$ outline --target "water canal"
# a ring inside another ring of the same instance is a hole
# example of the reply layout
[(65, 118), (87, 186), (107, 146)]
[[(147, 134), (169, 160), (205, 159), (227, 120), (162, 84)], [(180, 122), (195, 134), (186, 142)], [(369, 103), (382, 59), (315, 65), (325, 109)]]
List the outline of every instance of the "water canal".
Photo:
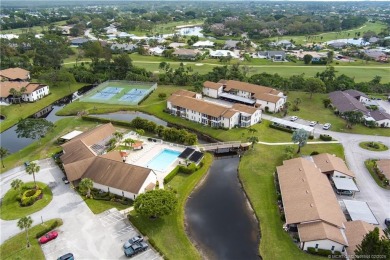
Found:
[(247, 200), (241, 188), (237, 174), (237, 170), (240, 158), (228, 156), (215, 159), (204, 182), (191, 194), (187, 202), (185, 211), (188, 232), (191, 238), (197, 245), (206, 259), (219, 259), (230, 260), (244, 259), (248, 260), (253, 259), (259, 259), (258, 253), (259, 235), (258, 224), (251, 210), (248, 205)]

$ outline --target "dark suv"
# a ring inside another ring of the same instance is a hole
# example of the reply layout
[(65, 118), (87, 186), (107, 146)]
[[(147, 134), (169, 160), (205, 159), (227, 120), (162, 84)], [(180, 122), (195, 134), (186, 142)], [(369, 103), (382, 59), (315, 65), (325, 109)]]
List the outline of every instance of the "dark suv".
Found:
[(124, 248), (124, 253), (127, 257), (131, 257), (135, 255), (148, 249), (148, 244), (144, 242), (135, 242), (129, 247), (125, 249)]

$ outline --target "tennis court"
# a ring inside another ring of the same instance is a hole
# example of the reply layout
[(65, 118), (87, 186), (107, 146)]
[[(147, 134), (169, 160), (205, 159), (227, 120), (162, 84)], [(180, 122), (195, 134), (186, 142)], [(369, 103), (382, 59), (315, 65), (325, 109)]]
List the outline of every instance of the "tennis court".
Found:
[(133, 105), (137, 105), (147, 96), (153, 91), (157, 88), (157, 83), (149, 82), (143, 82), (121, 81), (106, 81), (90, 91), (85, 94), (80, 100), (82, 102), (106, 103), (110, 104)]

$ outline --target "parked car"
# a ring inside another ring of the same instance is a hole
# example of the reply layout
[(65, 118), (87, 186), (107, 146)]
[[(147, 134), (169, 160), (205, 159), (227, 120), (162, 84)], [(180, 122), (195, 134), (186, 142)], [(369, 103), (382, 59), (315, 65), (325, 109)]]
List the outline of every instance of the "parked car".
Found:
[(74, 260), (74, 257), (72, 253), (68, 253), (64, 255), (59, 257), (59, 258), (56, 259), (58, 260)]
[(69, 184), (69, 182), (66, 176), (62, 178), (62, 179), (65, 184)]
[(330, 129), (331, 125), (330, 123), (326, 123), (325, 125), (324, 123), (323, 129), (326, 130)]
[(44, 244), (52, 240), (57, 238), (58, 234), (58, 232), (56, 231), (52, 231), (39, 238), (39, 240), (40, 244)]
[(295, 121), (299, 118), (297, 116), (291, 116), (290, 121)]
[(25, 167), (27, 167), (31, 164), (30, 163), (29, 161), (25, 161), (24, 164)]
[(337, 190), (337, 194), (342, 195), (348, 196), (352, 196), (353, 194), (353, 192), (349, 190)]
[(143, 237), (138, 235), (139, 236), (135, 236), (131, 238), (127, 241), (126, 242), (123, 246), (124, 250), (125, 249), (129, 247), (133, 244), (137, 242), (141, 242), (143, 241)]
[(125, 249), (124, 248), (124, 253), (127, 257), (131, 257), (139, 253), (147, 250), (148, 248), (148, 244), (144, 242), (136, 242), (129, 247)]
[(386, 218), (385, 221), (385, 225), (390, 228), (390, 218)]
[(316, 125), (318, 123), (315, 121), (311, 121), (309, 125), (309, 126), (313, 126), (312, 127)]

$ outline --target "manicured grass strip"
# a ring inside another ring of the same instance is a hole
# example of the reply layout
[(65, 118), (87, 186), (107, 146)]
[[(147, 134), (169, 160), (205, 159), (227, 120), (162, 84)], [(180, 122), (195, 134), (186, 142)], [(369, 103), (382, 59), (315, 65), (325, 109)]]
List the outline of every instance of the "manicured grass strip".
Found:
[(173, 189), (177, 191), (178, 201), (177, 209), (171, 215), (156, 219), (149, 219), (138, 215), (133, 210), (129, 216), (130, 220), (141, 232), (152, 240), (154, 245), (161, 251), (164, 256), (170, 259), (201, 259), (199, 254), (188, 238), (185, 232), (184, 215), (184, 209), (187, 198), (194, 188), (207, 172), (213, 160), (212, 155), (206, 153), (204, 160), (204, 164), (202, 168), (195, 172), (189, 175), (180, 173), (174, 177), (172, 181), (169, 184)]
[[(388, 147), (385, 145), (381, 143), (377, 142), (362, 142), (358, 144), (360, 145), (359, 146), (364, 149), (372, 151), (384, 151), (388, 150)], [(373, 147), (374, 146), (376, 147)]]
[(375, 160), (370, 160), (370, 159), (365, 161), (365, 165), (370, 174), (377, 184), (379, 186), (385, 189), (389, 189), (390, 191), (390, 186), (386, 184), (381, 180), (379, 178), (376, 172), (375, 171)]
[(125, 205), (118, 202), (101, 200), (90, 199), (85, 197), (86, 196), (82, 196), (82, 197), (87, 205), (94, 214), (99, 214), (107, 210), (114, 208), (118, 209), (119, 211), (127, 208), (131, 206), (127, 205)]
[(36, 234), (44, 230), (51, 225), (56, 221), (62, 225), (62, 219), (53, 219), (52, 220), (46, 221), (42, 224), (34, 226), (28, 230), (29, 238), (31, 246), (28, 249), (26, 246), (26, 234), (24, 230), (20, 233), (4, 242), (0, 247), (0, 253), (1, 259), (25, 259), (44, 260), (45, 258), (42, 250), (40, 245), (39, 245), (38, 241), (35, 237)]
[[(51, 202), (52, 198), (52, 193), (50, 189), (46, 184), (37, 181), (37, 186), (41, 188), (43, 192), (43, 196), (41, 200), (36, 201), (33, 205), (25, 207), (21, 207), (16, 199), (18, 195), (18, 191), (11, 188), (4, 196), (0, 208), (0, 218), (4, 220), (12, 220), (19, 219), (25, 216), (29, 215), (42, 209)], [(30, 187), (34, 187), (34, 182), (28, 182), (23, 185)], [(32, 175), (31, 178), (32, 180)]]
[[(276, 166), (282, 165), (285, 146), (277, 146), (255, 145), (255, 150), (251, 149), (244, 154), (240, 163), (239, 170), (239, 177), (249, 198), (260, 224), (261, 235), (260, 244), (260, 254), (264, 260), (277, 259), (324, 259), (307, 254), (300, 250), (293, 242), (289, 235), (282, 228), (283, 223), (280, 217), (279, 210), (277, 204), (277, 196), (274, 181), (274, 173), (276, 170)], [(320, 153), (327, 152), (344, 158), (342, 145), (337, 144), (314, 144), (303, 147), (302, 155), (307, 155), (316, 150)]]

